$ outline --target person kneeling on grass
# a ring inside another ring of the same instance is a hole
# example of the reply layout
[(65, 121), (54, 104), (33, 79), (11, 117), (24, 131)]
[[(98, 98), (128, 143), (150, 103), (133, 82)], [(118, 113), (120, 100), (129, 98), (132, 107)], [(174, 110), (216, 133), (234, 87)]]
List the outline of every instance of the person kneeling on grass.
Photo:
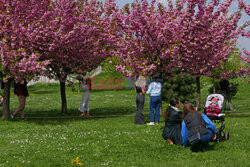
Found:
[(169, 106), (164, 114), (165, 124), (163, 131), (162, 137), (170, 144), (182, 144), (181, 128), (182, 118), (182, 112), (180, 112), (178, 108), (180, 107), (180, 100), (177, 98), (173, 98), (170, 100), (170, 104)]
[(205, 150), (206, 152), (206, 147), (211, 140), (215, 140), (216, 138), (216, 130), (214, 125), (210, 119), (204, 114), (203, 113), (199, 113), (191, 103), (186, 103), (188, 104), (184, 104), (182, 117), (183, 119), (182, 125), (182, 129), (181, 133), (182, 133), (183, 146), (186, 147), (188, 142), (191, 146), (191, 151), (195, 152), (200, 151), (204, 152)]

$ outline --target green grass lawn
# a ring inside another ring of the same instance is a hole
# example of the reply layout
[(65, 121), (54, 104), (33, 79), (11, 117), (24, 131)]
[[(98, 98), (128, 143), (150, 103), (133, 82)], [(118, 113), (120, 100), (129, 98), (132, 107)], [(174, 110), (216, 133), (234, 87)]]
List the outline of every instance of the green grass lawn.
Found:
[[(37, 167), (73, 166), (72, 161), (79, 157), (79, 161), (83, 163), (83, 166), (90, 166), (97, 167), (101, 166), (128, 167), (139, 167), (198, 166), (233, 166), (250, 166), (250, 99), (250, 85), (246, 82), (241, 82), (240, 88), (236, 96), (232, 100), (237, 112), (226, 111), (226, 126), (225, 131), (229, 131), (230, 135), (230, 140), (216, 143), (211, 143), (206, 153), (192, 153), (189, 148), (184, 148), (180, 146), (169, 145), (161, 138), (162, 130), (159, 129), (165, 124), (162, 117), (159, 125), (153, 126), (141, 125), (137, 126), (133, 124), (136, 109), (135, 100), (136, 95), (133, 90), (108, 91), (94, 90), (91, 93), (90, 102), (91, 114), (93, 117), (81, 119), (76, 117), (58, 119), (45, 117), (52, 117), (61, 116), (60, 109), (61, 105), (58, 85), (37, 85), (29, 88), (30, 95), (27, 99), (27, 105), (25, 111), (28, 118), (25, 122), (18, 119), (6, 121), (0, 119), (0, 167), (14, 167), (18, 166)], [(77, 109), (81, 100), (82, 93), (73, 92), (67, 87), (68, 116), (76, 116), (80, 114)], [(17, 97), (11, 93), (11, 112), (18, 106)], [(202, 102), (208, 94), (208, 85), (204, 84), (202, 87)], [(149, 121), (148, 113), (149, 107), (149, 98), (147, 95), (144, 111), (147, 120)], [(163, 108), (165, 111), (167, 104), (163, 103)]]

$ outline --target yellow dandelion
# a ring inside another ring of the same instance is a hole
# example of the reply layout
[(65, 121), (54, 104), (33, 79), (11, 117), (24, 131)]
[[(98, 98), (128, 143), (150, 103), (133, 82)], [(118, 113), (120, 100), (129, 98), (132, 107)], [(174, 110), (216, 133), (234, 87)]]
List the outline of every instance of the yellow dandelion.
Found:
[(81, 162), (78, 163), (79, 166), (83, 166), (85, 164)]

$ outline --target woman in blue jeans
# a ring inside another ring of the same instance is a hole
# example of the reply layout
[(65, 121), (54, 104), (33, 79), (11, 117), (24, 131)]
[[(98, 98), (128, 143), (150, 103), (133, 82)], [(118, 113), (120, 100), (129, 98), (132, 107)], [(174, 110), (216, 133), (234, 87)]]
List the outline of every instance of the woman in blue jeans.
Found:
[[(148, 123), (148, 125), (152, 125), (160, 123), (159, 122), (160, 114), (161, 98), (161, 93), (162, 85), (159, 78), (154, 77), (150, 85), (149, 86), (148, 91), (145, 93), (150, 95), (150, 123)], [(154, 110), (156, 110), (155, 114), (154, 111)]]
[(188, 142), (190, 141), (188, 140), (195, 137), (199, 132), (200, 138), (201, 139), (196, 141), (198, 142), (190, 143), (191, 147), (191, 151), (195, 152), (200, 151), (204, 152), (205, 150), (206, 152), (206, 147), (211, 140), (215, 140), (216, 138), (216, 129), (214, 125), (210, 119), (204, 114), (203, 113), (199, 113), (191, 103), (186, 103), (188, 104), (184, 104), (182, 117), (183, 119), (182, 125), (182, 129), (181, 133), (182, 133), (183, 146), (186, 147)]

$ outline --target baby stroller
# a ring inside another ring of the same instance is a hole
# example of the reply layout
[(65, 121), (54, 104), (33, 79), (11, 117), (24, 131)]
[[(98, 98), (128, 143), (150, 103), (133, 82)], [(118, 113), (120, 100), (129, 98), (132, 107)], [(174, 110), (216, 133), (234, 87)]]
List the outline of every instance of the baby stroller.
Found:
[[(229, 138), (229, 132), (224, 132), (225, 124), (225, 113), (224, 115), (225, 109), (225, 97), (221, 94), (211, 94), (209, 95), (208, 95), (205, 101), (204, 106), (204, 112), (207, 116), (209, 119), (213, 121), (216, 127), (216, 134), (217, 138), (216, 141), (221, 141), (230, 139)], [(209, 107), (212, 102), (212, 98), (213, 100), (215, 97), (218, 101), (219, 110), (219, 114), (218, 115), (208, 114), (206, 110), (211, 108)]]

